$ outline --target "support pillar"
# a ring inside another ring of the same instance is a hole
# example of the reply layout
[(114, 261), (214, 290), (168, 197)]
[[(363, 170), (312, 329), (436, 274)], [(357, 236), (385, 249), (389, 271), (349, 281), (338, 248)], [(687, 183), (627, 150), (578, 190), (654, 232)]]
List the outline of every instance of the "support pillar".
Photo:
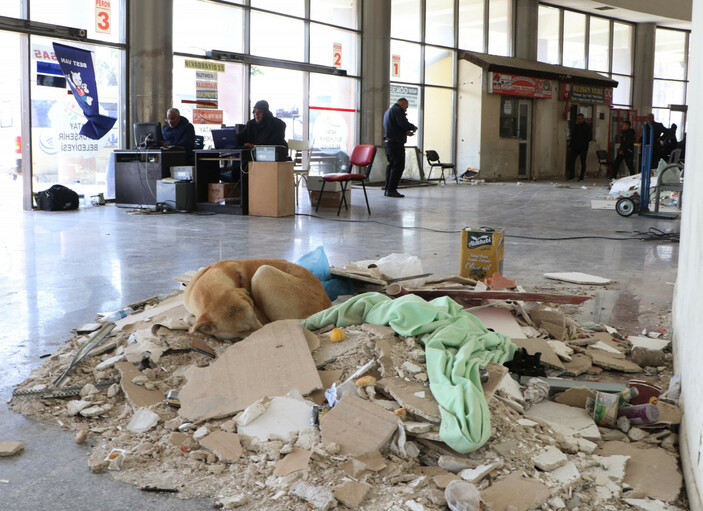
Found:
[(633, 77), (633, 95), (632, 100), (634, 109), (638, 110), (638, 115), (645, 115), (651, 112), (652, 105), (654, 70), (654, 60), (655, 44), (656, 24), (652, 23), (640, 23), (636, 25), (635, 47)]
[(129, 17), (129, 80), (130, 116), (127, 128), (131, 141), (131, 125), (135, 122), (163, 122), (167, 109), (172, 106), (173, 64), (172, 34), (173, 14), (173, 0), (151, 0), (147, 2), (131, 2)]
[(537, 31), (538, 21), (538, 0), (516, 0), (515, 6), (515, 57), (533, 60), (537, 60), (537, 51), (538, 35)]
[(362, 41), (361, 58), (362, 62), (361, 83), (361, 131), (360, 144), (383, 145), (383, 129), (382, 125), (383, 115), (390, 105), (389, 84), (390, 80), (390, 42), (391, 20), (391, 0), (375, 0), (362, 2)]

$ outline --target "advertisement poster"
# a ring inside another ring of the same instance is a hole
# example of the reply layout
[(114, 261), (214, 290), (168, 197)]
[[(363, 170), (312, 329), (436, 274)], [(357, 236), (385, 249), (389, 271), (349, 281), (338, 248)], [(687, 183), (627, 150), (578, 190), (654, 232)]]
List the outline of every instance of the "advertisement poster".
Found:
[(489, 93), (548, 99), (552, 98), (551, 80), (547, 79), (535, 78), (510, 74), (506, 73), (489, 72)]

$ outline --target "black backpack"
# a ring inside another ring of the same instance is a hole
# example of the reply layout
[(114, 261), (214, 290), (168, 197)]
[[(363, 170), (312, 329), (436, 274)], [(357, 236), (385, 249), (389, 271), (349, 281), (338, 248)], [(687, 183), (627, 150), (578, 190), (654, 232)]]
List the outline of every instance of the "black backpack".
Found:
[(41, 210), (50, 211), (69, 210), (78, 209), (79, 205), (79, 197), (76, 192), (62, 185), (57, 184), (46, 190), (38, 192), (38, 205)]

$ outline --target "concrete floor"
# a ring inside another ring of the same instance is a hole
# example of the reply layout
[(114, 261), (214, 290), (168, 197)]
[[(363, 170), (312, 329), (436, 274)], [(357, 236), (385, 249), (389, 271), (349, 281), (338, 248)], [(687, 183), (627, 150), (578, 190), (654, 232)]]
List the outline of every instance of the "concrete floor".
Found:
[[(89, 446), (74, 444), (72, 433), (28, 420), (12, 412), (6, 404), (14, 388), (40, 364), (42, 355), (52, 353), (71, 336), (70, 330), (94, 319), (97, 312), (114, 310), (124, 305), (174, 289), (176, 284), (171, 277), (225, 258), (273, 257), (294, 260), (322, 244), (332, 265), (400, 252), (420, 256), (425, 270), (436, 275), (459, 273), (460, 229), (467, 225), (504, 227), (507, 233), (503, 274), (526, 287), (567, 291), (571, 287), (542, 278), (546, 271), (583, 271), (615, 280), (607, 289), (588, 289), (595, 297), (582, 306), (578, 319), (605, 322), (630, 333), (661, 326), (667, 328), (678, 256), (678, 244), (658, 241), (611, 240), (598, 237), (627, 237), (634, 231), (645, 231), (649, 228), (678, 231), (678, 222), (635, 216), (624, 218), (612, 211), (592, 210), (590, 200), (606, 196), (605, 182), (588, 181), (588, 187), (555, 188), (553, 183), (506, 183), (475, 186), (453, 185), (403, 189), (404, 199), (384, 198), (380, 189), (369, 189), (372, 215), (366, 213), (360, 189), (354, 189), (351, 212), (336, 217), (336, 209), (322, 209), (316, 217), (304, 195), (296, 217), (273, 218), (186, 214), (131, 215), (116, 206), (85, 207), (73, 212), (22, 212), (18, 183), (4, 180), (0, 197), (2, 260), (0, 302), (0, 441), (23, 441), (26, 450), (19, 456), (0, 459), (0, 478), (10, 484), (0, 484), (0, 510), (37, 510), (210, 509), (213, 501), (180, 501), (177, 497), (147, 494), (104, 475), (91, 475), (87, 465)], [(561, 241), (528, 239), (532, 237), (559, 238), (593, 236)]]

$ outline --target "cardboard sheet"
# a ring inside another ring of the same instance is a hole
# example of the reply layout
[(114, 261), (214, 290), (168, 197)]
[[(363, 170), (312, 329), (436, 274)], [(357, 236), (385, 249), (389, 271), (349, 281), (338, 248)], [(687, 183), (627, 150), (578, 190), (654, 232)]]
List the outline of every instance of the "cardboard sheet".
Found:
[(177, 328), (189, 328), (184, 322), (181, 326), (181, 319), (187, 317), (189, 314), (185, 308), (183, 301), (183, 293), (167, 298), (154, 307), (146, 309), (142, 312), (130, 315), (117, 321), (115, 329), (117, 331), (122, 330), (126, 332), (130, 332), (145, 328), (150, 328), (155, 324), (162, 324), (172, 329)]
[(318, 371), (322, 384), (323, 388), (312, 392), (308, 397), (312, 401), (321, 406), (326, 400), (324, 393), (326, 389), (329, 389), (333, 383), (340, 381), (343, 371), (341, 370), (324, 370), (322, 371)]
[(115, 364), (121, 375), (121, 386), (127, 398), (133, 406), (138, 408), (143, 407), (148, 407), (165, 400), (165, 396), (158, 390), (148, 390), (143, 386), (137, 385), (131, 382), (134, 378), (141, 375), (141, 373), (134, 364), (126, 361), (122, 361)]
[(343, 453), (358, 455), (384, 448), (388, 443), (398, 427), (398, 417), (393, 413), (388, 411), (373, 403), (351, 395), (345, 395), (333, 409), (320, 418), (320, 425), (323, 446), (335, 441), (341, 448)]
[(297, 447), (293, 447), (292, 452), (287, 455), (276, 463), (273, 474), (278, 477), (283, 477), (297, 471), (307, 469), (312, 453), (312, 451), (308, 451)]
[(323, 387), (311, 355), (303, 328), (298, 320), (285, 320), (271, 323), (230, 347), (209, 366), (204, 368), (190, 367), (185, 373), (187, 381), (180, 392), (181, 406), (179, 415), (195, 422), (234, 415), (262, 397), (283, 396), (294, 388), (304, 395)]
[(485, 327), (512, 338), (523, 338), (524, 334), (520, 325), (510, 311), (506, 309), (496, 308), (486, 308), (473, 311), (472, 314), (479, 318)]

